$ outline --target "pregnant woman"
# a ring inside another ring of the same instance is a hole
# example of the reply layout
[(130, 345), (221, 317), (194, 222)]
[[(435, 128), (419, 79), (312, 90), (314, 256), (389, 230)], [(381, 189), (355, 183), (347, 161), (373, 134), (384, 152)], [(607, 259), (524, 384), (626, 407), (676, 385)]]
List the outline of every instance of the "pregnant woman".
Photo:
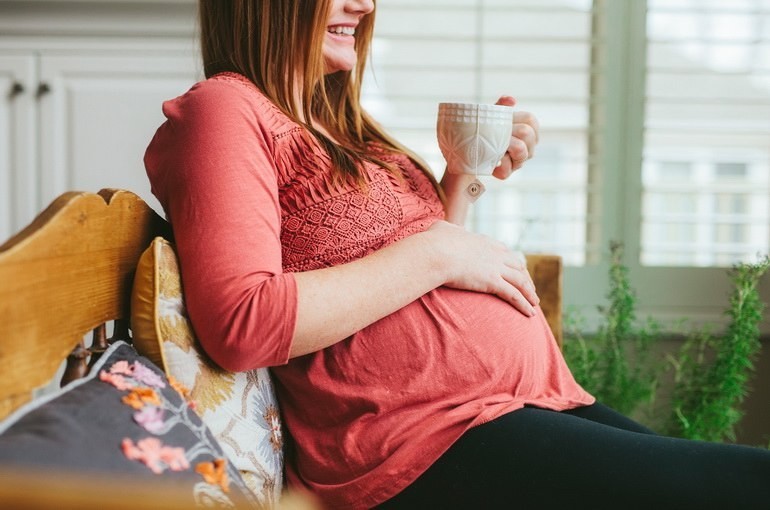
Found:
[[(470, 201), (464, 190), (474, 177), (446, 172), (440, 183), (414, 154), (388, 136), (360, 106), (361, 80), (374, 26), (374, 0), (200, 0), (202, 55), (206, 79), (162, 106), (166, 119), (147, 149), (145, 163), (152, 186), (174, 230), (189, 315), (201, 344), (216, 363), (233, 372), (271, 366), (290, 444), (285, 461), (289, 486), (312, 492), (328, 508), (460, 508), (569, 505), (573, 507), (648, 506), (661, 503), (724, 507), (770, 500), (770, 452), (743, 447), (707, 444), (661, 437), (599, 404), (574, 381), (549, 330), (522, 257), (500, 243), (461, 228)], [(493, 175), (504, 180), (532, 156), (539, 128), (533, 115), (517, 112), (508, 151)], [(515, 100), (505, 95), (497, 103), (512, 106)]]

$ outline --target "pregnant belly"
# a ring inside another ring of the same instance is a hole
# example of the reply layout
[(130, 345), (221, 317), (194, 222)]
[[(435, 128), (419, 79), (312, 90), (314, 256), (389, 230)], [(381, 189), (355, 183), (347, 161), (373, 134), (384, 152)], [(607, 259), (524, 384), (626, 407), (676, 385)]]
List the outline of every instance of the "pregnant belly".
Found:
[(419, 461), (411, 456), (415, 445), (428, 440), (435, 445), (437, 438), (452, 443), (467, 427), (530, 404), (561, 410), (593, 399), (575, 384), (540, 310), (534, 317), (525, 317), (510, 305), (491, 295), (440, 288), (429, 293), (395, 313), (371, 325), (350, 338), (312, 355), (296, 358), (288, 366), (273, 368), (279, 379), (285, 421), (295, 437), (314, 438), (301, 453), (309, 464), (323, 466), (321, 479), (334, 483), (334, 473), (327, 469), (328, 459), (344, 458), (356, 477), (368, 473), (385, 459), (412, 464)]
[(445, 399), (463, 387), (464, 399), (468, 399), (467, 388), (475, 388), (481, 393), (532, 394), (561, 355), (541, 311), (534, 317), (526, 317), (506, 302), (492, 295), (456, 290), (442, 287), (431, 292), (395, 313), (373, 324), (333, 349), (333, 356), (326, 358), (326, 362), (336, 366), (338, 375), (356, 373), (354, 384), (382, 389), (383, 385), (402, 396), (406, 393), (420, 393), (426, 399)]

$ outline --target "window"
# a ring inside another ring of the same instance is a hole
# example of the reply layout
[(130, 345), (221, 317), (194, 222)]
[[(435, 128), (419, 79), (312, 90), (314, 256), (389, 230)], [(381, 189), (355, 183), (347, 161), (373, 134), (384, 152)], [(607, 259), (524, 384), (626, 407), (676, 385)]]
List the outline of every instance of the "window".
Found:
[(642, 313), (711, 321), (720, 317), (728, 290), (723, 268), (770, 251), (770, 0), (391, 0), (379, 2), (372, 60), (364, 91), (364, 104), (394, 135), (415, 150), (440, 174), (444, 164), (435, 139), (436, 104), (441, 101), (491, 102), (504, 93), (518, 97), (518, 108), (535, 112), (542, 124), (537, 156), (523, 170), (504, 182), (487, 178), (487, 192), (474, 206), (468, 226), (525, 251), (560, 253), (566, 261), (565, 302), (589, 311), (604, 302), (609, 241), (623, 241)]
[(592, 4), (590, 0), (389, 0), (378, 4), (376, 36), (364, 100), (366, 108), (399, 139), (418, 152), (439, 175), (445, 166), (436, 141), (435, 128), (438, 101), (495, 102), (500, 95), (509, 94), (520, 98), (517, 108), (536, 112), (542, 125), (542, 142), (538, 148), (538, 155), (517, 178), (503, 182), (490, 178), (485, 181), (488, 191), (473, 210), (468, 226), (524, 250), (558, 252), (571, 264), (582, 265), (587, 259), (586, 251), (598, 248), (587, 244), (588, 225), (594, 220), (589, 216), (588, 153), (590, 91), (592, 66)]
[(664, 161), (655, 161), (644, 167), (644, 190), (641, 262), (646, 265), (705, 266), (730, 266), (739, 261), (751, 261), (759, 253), (767, 252), (769, 232), (767, 212), (770, 195), (767, 185), (768, 171), (751, 172), (749, 163), (718, 162), (720, 155), (710, 151), (688, 163)]
[[(669, 218), (650, 208), (643, 209), (642, 263), (647, 265), (730, 266), (736, 262), (754, 260), (757, 253), (768, 253), (770, 242), (770, 2), (763, 0), (650, 0), (648, 4), (647, 83), (643, 179), (643, 194), (676, 193), (697, 196), (697, 207), (687, 215)], [(694, 169), (690, 184), (683, 187), (671, 182), (663, 169), (666, 158), (674, 155), (687, 158)], [(695, 229), (696, 237), (686, 247), (659, 236), (656, 225), (670, 222)]]

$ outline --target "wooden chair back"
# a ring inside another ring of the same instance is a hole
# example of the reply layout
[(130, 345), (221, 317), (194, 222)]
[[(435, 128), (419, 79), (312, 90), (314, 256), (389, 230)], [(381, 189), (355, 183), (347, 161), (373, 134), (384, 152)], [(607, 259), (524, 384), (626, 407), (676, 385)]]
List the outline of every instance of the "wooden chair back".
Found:
[[(55, 375), (65, 357), (71, 359), (64, 377), (68, 381), (86, 372), (85, 360), (107, 347), (106, 324), (114, 320), (114, 338), (128, 337), (129, 305), (135, 267), (141, 254), (155, 236), (169, 233), (167, 224), (138, 196), (128, 191), (105, 189), (98, 193), (70, 192), (61, 195), (26, 228), (0, 246), (0, 420), (31, 398), (35, 389), (48, 383)], [(94, 339), (90, 349), (85, 349), (83, 337), (94, 330)]]
[[(113, 339), (128, 339), (131, 293), (134, 272), (139, 258), (154, 237), (160, 235), (171, 239), (170, 226), (136, 195), (125, 190), (105, 189), (97, 193), (69, 192), (60, 196), (26, 228), (0, 246), (0, 420), (31, 399), (36, 389), (49, 383), (65, 359), (69, 361), (62, 380), (66, 382), (86, 374), (88, 359), (92, 363)], [(562, 336), (562, 266), (560, 257), (552, 255), (527, 255), (528, 265), (541, 299), (541, 306), (559, 344)], [(114, 325), (111, 340), (106, 339), (106, 325), (112, 321)], [(93, 331), (92, 344), (87, 349), (83, 337)]]
[(561, 256), (550, 254), (526, 254), (528, 270), (534, 282), (540, 302), (540, 306), (560, 348), (562, 347), (563, 337), (563, 265)]

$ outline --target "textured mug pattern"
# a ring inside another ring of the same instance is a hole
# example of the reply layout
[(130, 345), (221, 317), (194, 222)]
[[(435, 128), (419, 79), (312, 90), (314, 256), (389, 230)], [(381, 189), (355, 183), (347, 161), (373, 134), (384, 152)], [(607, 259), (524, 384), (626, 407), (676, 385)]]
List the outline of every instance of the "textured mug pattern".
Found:
[(440, 150), (447, 162), (447, 172), (486, 175), (491, 175), (493, 171), (508, 149), (513, 127), (513, 107), (508, 106), (470, 103), (439, 103), (437, 126), (437, 136)]

